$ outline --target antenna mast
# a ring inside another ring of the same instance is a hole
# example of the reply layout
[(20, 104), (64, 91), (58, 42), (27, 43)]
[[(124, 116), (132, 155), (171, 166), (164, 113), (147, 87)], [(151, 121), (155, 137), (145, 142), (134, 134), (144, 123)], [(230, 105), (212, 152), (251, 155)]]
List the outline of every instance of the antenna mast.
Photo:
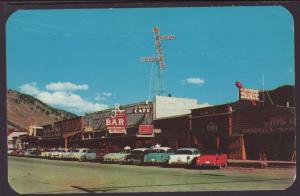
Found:
[[(154, 39), (155, 50), (156, 56), (152, 57), (141, 57), (141, 61), (144, 62), (150, 62), (152, 63), (152, 67), (150, 79), (150, 86), (149, 95), (151, 92), (151, 96), (153, 100), (155, 96), (160, 95), (165, 95), (164, 76), (164, 71), (166, 67), (165, 63), (164, 62), (165, 59), (163, 53), (162, 42), (160, 41), (167, 40), (173, 40), (175, 39), (175, 35), (167, 35), (161, 36), (160, 34), (160, 30), (158, 26), (154, 26), (156, 27), (153, 27)], [(149, 97), (150, 99), (150, 94)]]

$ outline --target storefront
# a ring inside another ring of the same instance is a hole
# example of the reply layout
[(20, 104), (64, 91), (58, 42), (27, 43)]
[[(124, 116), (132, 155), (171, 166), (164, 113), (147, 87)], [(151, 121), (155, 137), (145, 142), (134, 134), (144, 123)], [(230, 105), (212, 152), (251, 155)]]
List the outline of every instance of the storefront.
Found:
[(156, 129), (160, 130), (161, 132), (160, 136), (157, 139), (157, 143), (161, 144), (163, 146), (167, 146), (176, 149), (190, 146), (190, 136), (189, 132), (190, 120), (190, 115), (183, 115), (179, 116), (159, 119), (154, 121), (154, 125)]
[(259, 153), (264, 152), (269, 160), (283, 160), (290, 161), (295, 151), (295, 108), (286, 107), (282, 106), (277, 106), (261, 106), (255, 107), (251, 109), (243, 110), (236, 111), (233, 115), (233, 129), (236, 134), (242, 134), (244, 140), (247, 159), (259, 159)]
[(153, 107), (152, 103), (147, 101), (123, 106), (116, 104), (114, 108), (109, 109), (88, 114), (83, 117), (83, 131), (72, 136), (68, 140), (71, 146), (78, 147), (101, 148), (105, 146), (117, 146), (121, 148), (125, 146), (131, 146), (132, 148), (139, 147), (153, 143), (155, 137), (154, 130), (146, 133), (140, 133), (140, 125), (148, 126), (151, 127), (153, 120)]
[(228, 144), (228, 140), (232, 133), (232, 129), (231, 125), (232, 119), (232, 108), (230, 104), (223, 105), (213, 106), (210, 107), (195, 109), (192, 110), (191, 124), (192, 128), (191, 133), (191, 140), (193, 145), (196, 146), (205, 151), (210, 150), (221, 151), (219, 152), (229, 153)]
[(81, 117), (77, 117), (75, 118), (69, 119), (61, 121), (58, 121), (52, 124), (44, 125), (43, 128), (44, 131), (43, 136), (43, 140), (40, 142), (43, 148), (47, 149), (50, 148), (56, 148), (60, 147), (62, 148), (66, 148), (70, 146), (68, 143), (68, 138), (82, 131), (83, 129), (83, 118)]

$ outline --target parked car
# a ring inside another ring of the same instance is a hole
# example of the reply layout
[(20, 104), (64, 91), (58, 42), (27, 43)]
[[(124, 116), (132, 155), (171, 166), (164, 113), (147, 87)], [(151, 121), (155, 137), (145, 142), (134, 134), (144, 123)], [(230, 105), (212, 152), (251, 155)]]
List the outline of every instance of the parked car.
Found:
[(90, 149), (88, 148), (76, 148), (78, 149), (74, 149), (72, 153), (71, 151), (69, 158), (72, 159), (76, 160), (83, 161), (83, 157), (85, 153)]
[(200, 167), (207, 166), (219, 168), (223, 167), (227, 167), (228, 160), (227, 158), (227, 154), (219, 153), (215, 151), (205, 151), (201, 156), (197, 157), (196, 162), (195, 160), (196, 167)]
[(125, 150), (125, 149), (121, 151), (117, 151), (110, 153), (109, 153), (103, 156), (103, 162), (112, 163), (123, 163), (125, 159), (126, 156), (130, 154), (130, 150)]
[(38, 148), (30, 148), (26, 150), (25, 151), (24, 156), (32, 157), (36, 157), (40, 155), (40, 152), (36, 149)]
[(62, 158), (62, 154), (68, 151), (68, 149), (64, 148), (58, 148), (58, 149), (51, 152), (50, 157), (52, 159), (58, 159)]
[(130, 154), (126, 156), (123, 163), (126, 164), (139, 164), (137, 165), (143, 164), (144, 160), (145, 153), (146, 154), (150, 152), (150, 149), (148, 148), (135, 148), (137, 149), (133, 149)]
[(174, 154), (173, 150), (169, 147), (156, 147), (152, 149), (151, 149), (149, 153), (147, 153), (144, 157), (144, 164), (148, 164), (163, 165), (167, 165), (170, 157), (170, 155), (172, 155)]
[(63, 159), (64, 160), (68, 160), (72, 158), (72, 155), (74, 151), (74, 149), (68, 149), (67, 151), (60, 154), (62, 160)]
[(86, 151), (88, 152), (83, 153), (82, 158), (83, 161), (96, 161), (97, 157), (97, 151), (99, 150), (95, 149), (90, 149), (88, 150)]
[(51, 157), (51, 153), (55, 151), (55, 149), (54, 148), (50, 148), (52, 149), (45, 150), (41, 152), (41, 158), (50, 158)]
[(14, 156), (21, 156), (23, 154), (25, 153), (23, 152), (26, 152), (21, 149), (13, 149), (10, 153), (9, 155)]
[(194, 164), (196, 157), (200, 156), (201, 154), (199, 149), (195, 148), (181, 148), (177, 150), (174, 155), (170, 155), (169, 164), (170, 165), (190, 165)]

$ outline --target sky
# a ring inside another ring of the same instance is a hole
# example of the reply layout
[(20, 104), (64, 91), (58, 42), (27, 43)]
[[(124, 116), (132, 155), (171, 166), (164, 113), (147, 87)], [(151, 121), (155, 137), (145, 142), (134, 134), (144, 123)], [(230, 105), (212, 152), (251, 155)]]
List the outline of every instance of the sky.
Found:
[(116, 103), (127, 104), (148, 100), (151, 70), (151, 63), (140, 62), (140, 57), (154, 56), (154, 39), (152, 28), (158, 26), (162, 35), (172, 34), (176, 36), (176, 40), (164, 40), (162, 44), (166, 67), (164, 74), (165, 90), (174, 97), (190, 98), (197, 99), (199, 104), (212, 105), (222, 104), (238, 100), (238, 92), (234, 82), (239, 81), (247, 88), (262, 89), (263, 83), (265, 89), (272, 89), (285, 84), (294, 84), (294, 23), (292, 15), (284, 8), (280, 6), (260, 6), (256, 7), (248, 6), (229, 7), (197, 7), (175, 8), (124, 8), (40, 10), (20, 10), (11, 15), (7, 22), (6, 30), (7, 42), (7, 79), (8, 87), (33, 96), (52, 106), (72, 112), (80, 115), (89, 112), (97, 111), (111, 107)]

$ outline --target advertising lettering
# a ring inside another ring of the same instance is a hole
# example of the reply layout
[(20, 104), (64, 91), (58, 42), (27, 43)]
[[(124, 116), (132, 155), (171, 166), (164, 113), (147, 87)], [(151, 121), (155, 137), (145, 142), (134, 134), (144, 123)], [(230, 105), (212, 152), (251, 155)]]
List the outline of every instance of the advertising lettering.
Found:
[(252, 89), (240, 88), (240, 99), (243, 100), (250, 100), (259, 101), (259, 91), (257, 90)]

